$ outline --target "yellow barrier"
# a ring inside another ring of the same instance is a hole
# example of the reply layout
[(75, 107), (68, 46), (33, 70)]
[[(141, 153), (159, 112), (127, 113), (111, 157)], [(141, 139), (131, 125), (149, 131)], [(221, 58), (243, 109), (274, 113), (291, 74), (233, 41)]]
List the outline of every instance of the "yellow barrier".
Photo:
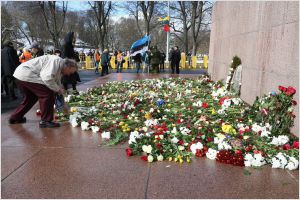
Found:
[(123, 64), (123, 68), (126, 69), (128, 68), (128, 56), (124, 57), (125, 62)]
[(186, 55), (183, 51), (181, 54), (181, 66), (180, 64), (181, 68), (186, 68)]
[(115, 58), (115, 56), (112, 56), (110, 62), (112, 68), (115, 69), (116, 69)]
[(192, 56), (192, 68), (196, 69), (197, 65), (197, 57), (196, 56)]
[(205, 69), (209, 68), (208, 67), (208, 57), (209, 56), (205, 55), (203, 57), (203, 64)]
[(91, 67), (91, 57), (90, 56), (86, 56), (86, 64), (85, 68), (88, 69), (92, 68)]

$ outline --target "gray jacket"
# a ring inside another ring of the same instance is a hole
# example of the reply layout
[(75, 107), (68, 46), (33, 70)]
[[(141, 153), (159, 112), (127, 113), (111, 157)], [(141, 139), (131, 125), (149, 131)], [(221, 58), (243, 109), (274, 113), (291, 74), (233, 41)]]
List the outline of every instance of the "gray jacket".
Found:
[(19, 80), (29, 82), (41, 84), (45, 85), (50, 89), (56, 92), (61, 88), (62, 65), (63, 59), (55, 55), (46, 55), (39, 57), (35, 58), (23, 63), (17, 67), (13, 75), (13, 76)]

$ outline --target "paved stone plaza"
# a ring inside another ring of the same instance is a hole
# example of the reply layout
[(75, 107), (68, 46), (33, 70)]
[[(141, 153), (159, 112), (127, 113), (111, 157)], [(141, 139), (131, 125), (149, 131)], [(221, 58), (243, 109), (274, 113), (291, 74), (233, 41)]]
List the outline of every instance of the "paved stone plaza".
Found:
[[(68, 123), (64, 123), (61, 128), (53, 129), (42, 129), (38, 128), (39, 117), (34, 114), (39, 105), (37, 103), (26, 116), (27, 124), (9, 125), (7, 121), (11, 111), (3, 113), (1, 119), (2, 151), (1, 168), (2, 198), (196, 198), (200, 199), (207, 198), (276, 198), (295, 199), (299, 197), (299, 183), (298, 170), (292, 171), (277, 169), (273, 169), (269, 166), (265, 166), (260, 169), (233, 166), (220, 163), (204, 158), (196, 158), (189, 164), (181, 164), (165, 161), (150, 164), (141, 160), (139, 156), (127, 157), (124, 149), (129, 146), (125, 143), (112, 147), (108, 147), (103, 144), (100, 135), (83, 131), (79, 128), (72, 128)], [(78, 86), (79, 91), (109, 81), (118, 80), (116, 81), (166, 77), (175, 77), (179, 75), (162, 74), (154, 75), (127, 73), (118, 74), (112, 73), (105, 77), (99, 77)], [(180, 74), (181, 77), (194, 77), (198, 74)]]

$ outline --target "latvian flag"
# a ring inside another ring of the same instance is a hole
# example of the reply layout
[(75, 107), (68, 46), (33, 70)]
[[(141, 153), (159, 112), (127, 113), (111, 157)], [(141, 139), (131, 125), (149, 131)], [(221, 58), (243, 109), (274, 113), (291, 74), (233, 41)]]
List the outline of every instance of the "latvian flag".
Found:
[(148, 46), (150, 43), (150, 36), (146, 36), (142, 38), (132, 44), (130, 51), (130, 56), (134, 56), (139, 53), (141, 53), (141, 54), (148, 50)]

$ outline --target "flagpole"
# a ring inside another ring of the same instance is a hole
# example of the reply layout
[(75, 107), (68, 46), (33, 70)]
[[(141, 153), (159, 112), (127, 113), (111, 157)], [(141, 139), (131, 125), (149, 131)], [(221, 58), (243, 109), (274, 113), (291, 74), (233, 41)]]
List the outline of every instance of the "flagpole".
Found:
[[(169, 36), (170, 32), (167, 32), (167, 38), (166, 53), (166, 62), (168, 65), (169, 61)], [(168, 0), (168, 16), (169, 18), (170, 16), (170, 5), (169, 4), (170, 4)]]

